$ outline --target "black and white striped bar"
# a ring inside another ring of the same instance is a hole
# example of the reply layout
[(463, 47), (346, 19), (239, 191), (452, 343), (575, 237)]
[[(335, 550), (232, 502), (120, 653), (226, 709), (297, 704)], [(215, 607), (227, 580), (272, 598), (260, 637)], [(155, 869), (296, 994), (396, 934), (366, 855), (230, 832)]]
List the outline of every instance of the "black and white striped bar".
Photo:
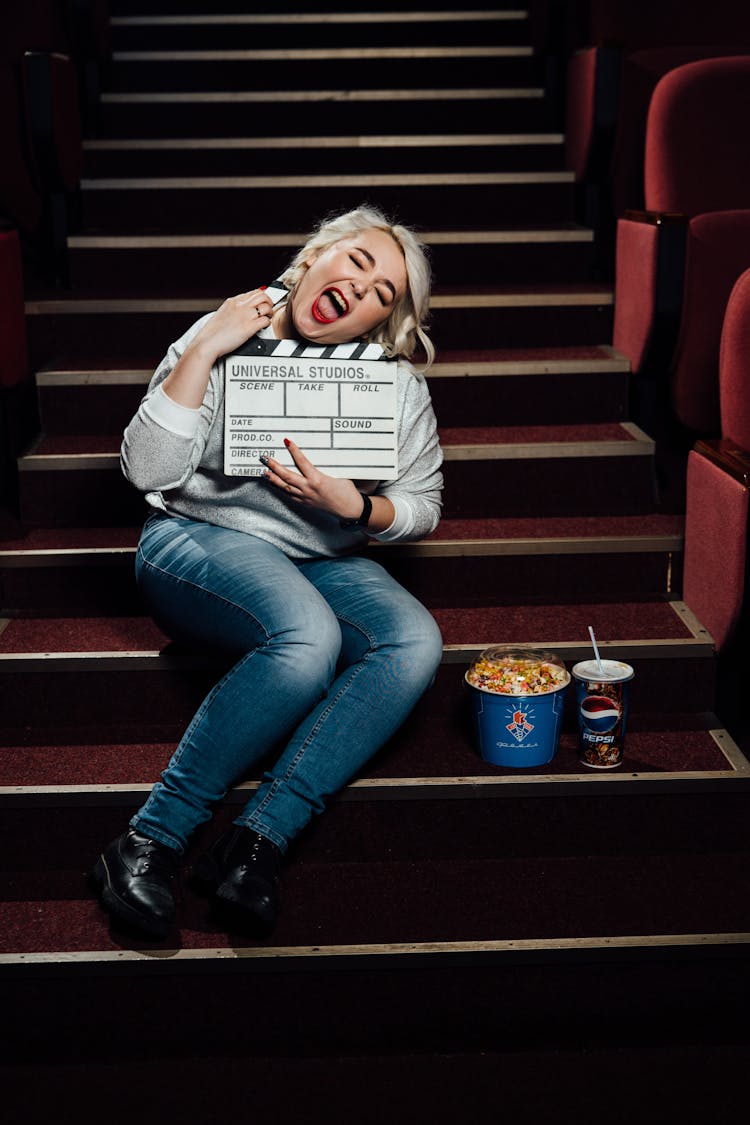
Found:
[(256, 336), (249, 340), (230, 356), (226, 356), (226, 362), (251, 356), (258, 356), (279, 358), (363, 361), (387, 361), (388, 358), (380, 345), (359, 341), (331, 346), (312, 345), (299, 340), (288, 340), (264, 339)]
[[(387, 361), (388, 357), (379, 345), (360, 341), (356, 341), (328, 346), (315, 345), (296, 340), (275, 340), (254, 336), (233, 353), (238, 356), (264, 356), (280, 358), (297, 358), (345, 360)], [(275, 308), (288, 294), (288, 288), (278, 278), (265, 287), (265, 292)], [(225, 357), (228, 364), (235, 355)]]

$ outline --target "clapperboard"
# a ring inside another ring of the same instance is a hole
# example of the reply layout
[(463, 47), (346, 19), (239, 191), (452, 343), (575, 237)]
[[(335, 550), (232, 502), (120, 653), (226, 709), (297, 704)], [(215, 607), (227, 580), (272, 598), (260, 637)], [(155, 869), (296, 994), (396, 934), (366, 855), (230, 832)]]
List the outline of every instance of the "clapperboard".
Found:
[[(332, 476), (356, 479), (391, 480), (398, 476), (396, 414), (397, 363), (388, 359), (379, 345), (356, 342), (326, 347), (293, 340), (260, 339), (256, 335), (233, 354), (225, 356), (225, 390), (224, 473), (230, 476), (260, 476), (266, 471), (260, 457), (272, 457), (283, 465), (295, 466), (284, 445), (284, 438), (291, 438), (320, 470)], [(279, 280), (266, 287), (266, 293), (275, 305), (288, 292)]]

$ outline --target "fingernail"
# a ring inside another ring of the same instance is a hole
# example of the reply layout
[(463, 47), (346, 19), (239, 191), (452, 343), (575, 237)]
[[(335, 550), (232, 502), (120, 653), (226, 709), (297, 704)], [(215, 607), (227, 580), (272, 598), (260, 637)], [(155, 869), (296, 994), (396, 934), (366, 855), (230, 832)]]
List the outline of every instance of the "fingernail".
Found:
[(284, 442), (285, 446), (289, 447), (290, 443), (291, 445), (290, 439), (286, 438), (284, 438)]
[(259, 458), (260, 462), (264, 464), (264, 465), (268, 465), (268, 457), (264, 456), (265, 455), (260, 455)]

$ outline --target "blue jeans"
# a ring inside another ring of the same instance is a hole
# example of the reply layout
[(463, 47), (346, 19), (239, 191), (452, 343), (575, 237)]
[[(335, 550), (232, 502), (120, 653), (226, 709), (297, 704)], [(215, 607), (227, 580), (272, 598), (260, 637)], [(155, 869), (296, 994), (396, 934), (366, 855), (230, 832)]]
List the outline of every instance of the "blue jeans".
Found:
[(194, 830), (211, 816), (211, 809), (250, 768), (280, 743), (285, 744), (275, 765), (264, 774), (259, 788), (235, 821), (274, 841), (283, 851), (331, 795), (344, 786), (399, 727), (433, 679), (443, 651), (438, 626), (426, 609), (370, 558), (358, 556), (292, 561), (278, 548), (254, 536), (202, 522), (156, 514), (145, 523), (136, 558), (136, 575), (158, 624), (172, 639), (219, 646), (239, 654), (239, 659), (206, 696), (152, 794), (130, 823), (140, 832), (181, 851)]

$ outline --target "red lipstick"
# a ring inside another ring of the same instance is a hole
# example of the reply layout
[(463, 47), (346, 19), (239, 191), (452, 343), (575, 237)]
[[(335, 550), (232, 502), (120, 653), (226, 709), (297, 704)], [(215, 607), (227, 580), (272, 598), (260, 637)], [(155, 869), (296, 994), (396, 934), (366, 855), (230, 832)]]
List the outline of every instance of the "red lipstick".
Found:
[[(332, 324), (349, 312), (349, 304), (341, 290), (335, 287), (329, 287), (317, 297), (312, 306), (311, 312), (314, 319), (321, 324)], [(321, 310), (320, 301), (324, 302), (325, 311)]]

